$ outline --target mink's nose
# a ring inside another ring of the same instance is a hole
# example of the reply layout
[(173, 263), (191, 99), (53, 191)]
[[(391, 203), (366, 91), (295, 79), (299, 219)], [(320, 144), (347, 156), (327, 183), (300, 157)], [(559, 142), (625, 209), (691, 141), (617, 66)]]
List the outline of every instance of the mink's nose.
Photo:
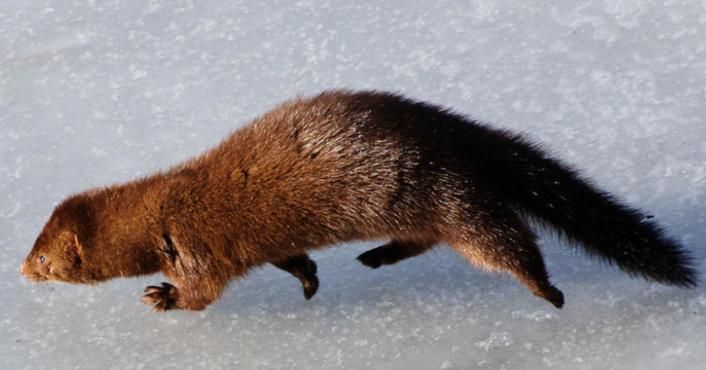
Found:
[(19, 269), (19, 272), (23, 275), (27, 276), (28, 266), (27, 262), (25, 260), (21, 265)]

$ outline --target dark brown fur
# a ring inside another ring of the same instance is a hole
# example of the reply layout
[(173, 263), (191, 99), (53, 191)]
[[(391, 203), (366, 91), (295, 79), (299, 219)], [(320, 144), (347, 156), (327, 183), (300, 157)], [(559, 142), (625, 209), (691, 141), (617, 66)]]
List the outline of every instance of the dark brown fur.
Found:
[[(550, 283), (534, 235), (518, 210), (523, 210), (565, 231), (568, 237), (584, 242), (592, 252), (615, 262), (629, 272), (678, 285), (694, 285), (695, 279), (684, 252), (650, 224), (637, 224), (638, 213), (614, 201), (610, 196), (595, 190), (568, 169), (514, 135), (483, 126), (439, 108), (385, 93), (331, 91), (312, 98), (289, 101), (234, 133), (215, 148), (168, 171), (120, 185), (88, 191), (68, 198), (56, 208), (22, 267), (22, 272), (32, 280), (56, 280), (79, 283), (94, 283), (114, 278), (163, 272), (175, 285), (148, 286), (143, 301), (158, 310), (180, 309), (201, 310), (219, 298), (229, 281), (269, 262), (299, 278), (309, 299), (317, 290), (316, 265), (305, 255), (309, 251), (351, 240), (391, 239), (390, 243), (362, 254), (358, 260), (374, 268), (417, 255), (444, 242), (470, 261), (488, 270), (509, 271), (537, 295), (561, 308), (564, 295)], [(606, 207), (602, 211), (622, 229), (590, 223), (582, 200), (570, 199), (562, 204), (563, 194), (573, 197), (576, 193)], [(604, 227), (619, 251), (599, 248), (602, 241), (590, 235)], [(646, 257), (630, 232), (630, 227), (656, 250)], [(623, 247), (630, 248), (630, 257), (619, 256)], [(570, 219), (553, 216), (553, 207)], [(655, 269), (642, 267), (645, 258)]]

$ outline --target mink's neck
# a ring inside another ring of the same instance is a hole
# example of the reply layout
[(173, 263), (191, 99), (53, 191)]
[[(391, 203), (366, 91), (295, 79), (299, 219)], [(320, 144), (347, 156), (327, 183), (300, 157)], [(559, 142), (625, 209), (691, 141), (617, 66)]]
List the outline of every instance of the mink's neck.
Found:
[(101, 190), (92, 195), (96, 209), (96, 226), (94, 243), (88, 263), (99, 280), (105, 280), (117, 277), (137, 276), (157, 272), (160, 268), (160, 259), (159, 250), (162, 239), (160, 215), (159, 178), (155, 177), (135, 181)]

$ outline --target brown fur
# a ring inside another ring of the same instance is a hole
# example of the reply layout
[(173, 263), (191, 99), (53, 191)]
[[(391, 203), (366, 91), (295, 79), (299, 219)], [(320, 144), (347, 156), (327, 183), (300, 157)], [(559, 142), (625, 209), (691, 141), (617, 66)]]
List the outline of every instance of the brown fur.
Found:
[(158, 310), (179, 309), (201, 310), (219, 298), (230, 280), (243, 276), (251, 269), (269, 262), (301, 279), (307, 299), (317, 291), (316, 266), (305, 254), (309, 251), (351, 240), (392, 239), (390, 243), (362, 254), (358, 259), (367, 266), (377, 267), (417, 255), (444, 241), (470, 261), (489, 270), (509, 271), (537, 295), (561, 308), (564, 296), (550, 284), (533, 233), (515, 211), (509, 198), (496, 192), (486, 173), (492, 150), (484, 150), (485, 138), (497, 140), (488, 129), (432, 106), (411, 102), (394, 95), (370, 92), (352, 93), (334, 90), (309, 99), (297, 99), (281, 105), (235, 133), (213, 149), (170, 170), (124, 184), (88, 191), (68, 198), (56, 208), (23, 265), (22, 272), (31, 279), (94, 283), (114, 278), (163, 272), (175, 285), (148, 286), (143, 301)]

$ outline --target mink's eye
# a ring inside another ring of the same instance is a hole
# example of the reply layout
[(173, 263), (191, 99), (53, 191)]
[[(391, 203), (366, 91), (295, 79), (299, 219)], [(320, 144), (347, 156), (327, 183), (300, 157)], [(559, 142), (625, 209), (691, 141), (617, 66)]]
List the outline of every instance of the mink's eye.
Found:
[(40, 263), (44, 264), (42, 263), (44, 263), (46, 259), (45, 256), (40, 256), (39, 259)]

